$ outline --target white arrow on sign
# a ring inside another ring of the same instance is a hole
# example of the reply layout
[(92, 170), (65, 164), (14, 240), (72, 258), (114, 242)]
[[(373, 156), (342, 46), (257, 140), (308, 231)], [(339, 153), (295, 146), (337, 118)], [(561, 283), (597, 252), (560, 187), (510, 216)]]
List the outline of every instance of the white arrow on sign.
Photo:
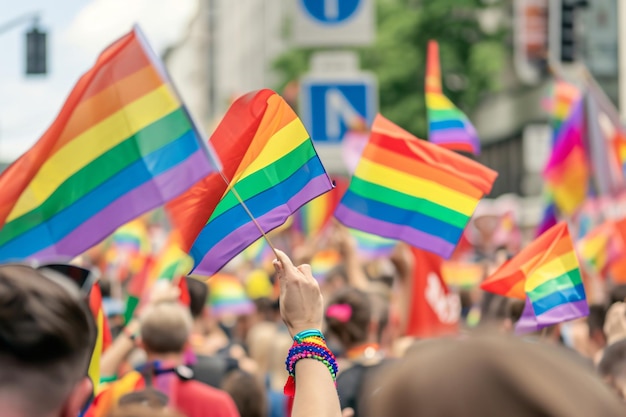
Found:
[(326, 134), (328, 138), (332, 138), (339, 141), (341, 133), (341, 121), (348, 125), (356, 119), (360, 117), (358, 112), (346, 98), (338, 88), (329, 88), (326, 92)]
[(339, 0), (323, 0), (325, 1), (324, 6), (324, 13), (326, 18), (330, 20), (334, 20), (338, 19), (339, 15)]

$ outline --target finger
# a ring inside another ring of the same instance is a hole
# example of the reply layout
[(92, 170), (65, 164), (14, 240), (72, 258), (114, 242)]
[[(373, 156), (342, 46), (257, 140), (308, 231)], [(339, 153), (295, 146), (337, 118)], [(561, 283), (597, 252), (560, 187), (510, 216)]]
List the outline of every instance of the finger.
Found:
[(276, 254), (278, 258), (277, 260), (282, 264), (282, 269), (286, 269), (289, 267), (293, 267), (293, 264), (290, 258), (282, 251), (277, 249)]
[(354, 417), (355, 414), (354, 409), (348, 407), (342, 410), (342, 417)]
[(312, 273), (312, 269), (310, 265), (308, 264), (303, 264), (297, 267), (297, 268), (301, 273), (307, 277), (313, 277)]

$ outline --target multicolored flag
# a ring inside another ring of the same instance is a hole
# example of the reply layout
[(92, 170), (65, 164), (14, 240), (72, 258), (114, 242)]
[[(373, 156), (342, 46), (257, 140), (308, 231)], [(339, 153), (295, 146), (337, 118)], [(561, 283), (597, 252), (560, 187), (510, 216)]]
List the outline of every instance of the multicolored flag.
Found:
[(557, 141), (561, 127), (570, 114), (574, 105), (581, 99), (581, 93), (578, 87), (563, 80), (557, 79), (552, 88), (552, 96), (550, 106), (550, 123), (553, 134), (553, 145), (557, 143)]
[(588, 315), (589, 309), (581, 274), (573, 243), (566, 222), (560, 222), (526, 247), (481, 284), (483, 290), (504, 296), (525, 300), (525, 306), (522, 316), (516, 326), (517, 333), (526, 333), (536, 331), (549, 326)]
[(347, 188), (347, 180), (335, 179), (335, 188), (328, 192), (314, 199), (300, 208), (293, 216), (293, 227), (300, 232), (306, 237), (316, 237), (328, 225), (338, 204)]
[(95, 64), (76, 84), (55, 121), (34, 146), (7, 169), (0, 177), (0, 260), (33, 258), (38, 260), (66, 258), (72, 259), (102, 240), (123, 224), (183, 193), (200, 179), (218, 170), (219, 164), (205, 144), (168, 79), (163, 66), (151, 50), (139, 29), (135, 28), (104, 51)]
[(415, 247), (430, 251), (446, 258), (450, 257), (480, 199), (490, 191), (497, 173), (472, 160), (428, 142), (420, 140), (378, 114), (372, 129), (372, 134), (349, 186), (335, 213), (336, 218), (348, 227), (391, 239), (402, 240)]
[(431, 40), (428, 44), (427, 61), (425, 84), (426, 101), (429, 129), (429, 141), (452, 150), (469, 152), (478, 155), (480, 151), (480, 142), (476, 130), (465, 114), (454, 105), (442, 92), (441, 73), (439, 58), (439, 47), (436, 41)]
[[(195, 262), (194, 270), (195, 274), (212, 276), (234, 257), (262, 236), (258, 229), (268, 232), (281, 225), (300, 207), (317, 197), (331, 190), (333, 186), (316, 152), (309, 135), (301, 121), (285, 101), (270, 89), (250, 94), (235, 102), (211, 139), (220, 154), (220, 150), (231, 146), (233, 159), (223, 158), (225, 168), (230, 171), (223, 175), (229, 184), (214, 208), (201, 224), (192, 224), (177, 215), (188, 216), (184, 209), (185, 201), (181, 201), (173, 217), (175, 224), (187, 224), (183, 232), (196, 237), (189, 251)], [(220, 128), (227, 132), (241, 131), (240, 138), (227, 144), (217, 144), (222, 140), (232, 137), (232, 133), (222, 137)], [(205, 188), (209, 207), (215, 201), (212, 196), (221, 189)], [(189, 202), (191, 209), (203, 196), (195, 194)]]
[(584, 115), (583, 101), (581, 98), (575, 106), (570, 115), (561, 128), (559, 137), (543, 173), (548, 190), (560, 212), (568, 216), (572, 216), (585, 200), (588, 194), (590, 177), (590, 170), (587, 152), (583, 140), (585, 122)]
[(599, 274), (604, 274), (609, 266), (611, 258), (613, 254), (612, 241), (616, 233), (615, 227), (612, 221), (607, 221), (593, 229), (577, 242), (578, 253), (582, 261), (595, 272)]

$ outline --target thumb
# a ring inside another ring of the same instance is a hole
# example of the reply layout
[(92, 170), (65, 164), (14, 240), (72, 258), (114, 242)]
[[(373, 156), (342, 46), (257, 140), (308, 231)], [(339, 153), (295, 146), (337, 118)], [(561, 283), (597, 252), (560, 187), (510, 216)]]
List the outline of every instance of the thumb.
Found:
[(308, 277), (311, 276), (312, 276), (312, 269), (310, 265), (308, 264), (303, 264), (297, 267), (297, 269), (303, 274)]
[(355, 414), (354, 409), (348, 407), (342, 410), (342, 417), (353, 417)]

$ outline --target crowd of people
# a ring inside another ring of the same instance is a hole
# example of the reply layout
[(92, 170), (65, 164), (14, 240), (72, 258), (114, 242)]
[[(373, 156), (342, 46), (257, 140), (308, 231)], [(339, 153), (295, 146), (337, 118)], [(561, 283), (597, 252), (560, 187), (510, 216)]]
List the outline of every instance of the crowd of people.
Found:
[[(239, 260), (224, 271), (238, 279), (252, 309), (235, 308), (240, 299), (222, 303), (220, 309), (214, 308), (216, 286), (202, 277), (186, 276), (189, 304), (180, 303), (180, 286), (158, 280), (133, 317), (124, 324), (110, 277), (105, 274), (99, 280), (115, 338), (100, 359), (100, 381), (91, 381), (87, 373), (97, 336), (97, 326), (85, 300), (95, 280), (89, 268), (16, 265), (0, 265), (0, 408), (6, 417), (52, 417), (84, 415), (90, 417), (169, 417), (482, 416), (618, 416), (626, 413), (626, 286), (606, 287), (606, 302), (593, 304), (589, 317), (550, 328), (521, 338), (512, 334), (513, 325), (521, 317), (523, 305), (518, 301), (485, 294), (468, 296), (482, 310), (479, 326), (466, 325), (470, 308), (464, 304), (457, 333), (438, 338), (419, 338), (407, 333), (406, 328), (413, 261), (407, 246), (398, 244), (389, 258), (372, 261), (361, 258), (348, 232), (335, 225), (330, 239), (322, 243), (323, 250), (336, 250), (339, 262), (320, 276), (314, 261), (321, 248), (301, 243), (285, 252), (272, 252), (273, 262), (254, 264)], [(268, 267), (266, 291), (251, 291), (251, 269)], [(485, 271), (495, 268), (502, 257), (484, 258)], [(278, 233), (275, 242), (289, 241)]]

